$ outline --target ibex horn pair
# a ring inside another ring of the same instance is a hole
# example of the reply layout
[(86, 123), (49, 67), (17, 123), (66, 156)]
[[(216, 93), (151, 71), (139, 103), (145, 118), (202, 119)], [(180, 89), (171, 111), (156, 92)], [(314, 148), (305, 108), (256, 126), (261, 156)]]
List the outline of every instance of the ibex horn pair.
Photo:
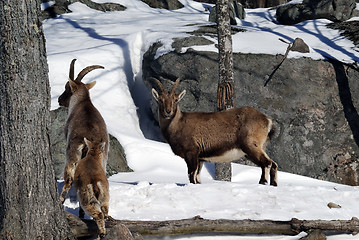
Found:
[[(160, 88), (161, 92), (164, 92), (165, 90), (161, 82), (157, 79), (153, 77), (150, 77), (151, 80)], [(177, 78), (177, 79), (174, 84), (173, 83), (172, 89), (170, 93), (172, 94), (175, 93), (176, 90), (181, 80), (181, 78)]]
[(95, 69), (102, 68), (100, 69), (104, 69), (104, 67), (100, 65), (92, 65), (85, 68), (80, 72), (75, 80), (74, 79), (74, 67), (75, 61), (78, 59), (73, 59), (71, 62), (70, 66), (69, 75), (69, 79), (76, 82), (81, 82), (81, 81), (86, 74)]

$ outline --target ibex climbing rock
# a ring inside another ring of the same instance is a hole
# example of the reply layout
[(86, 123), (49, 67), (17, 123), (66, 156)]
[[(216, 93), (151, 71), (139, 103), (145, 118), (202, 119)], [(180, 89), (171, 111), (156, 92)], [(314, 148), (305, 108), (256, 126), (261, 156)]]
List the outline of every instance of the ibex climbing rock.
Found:
[(161, 93), (152, 88), (152, 94), (158, 104), (158, 116), (160, 128), (163, 136), (168, 143), (175, 154), (183, 158), (187, 164), (189, 179), (191, 183), (200, 183), (200, 172), (204, 162), (228, 162), (236, 160), (245, 155), (253, 162), (262, 168), (262, 172), (259, 184), (266, 184), (269, 180), (271, 185), (277, 186), (277, 164), (267, 156), (264, 150), (268, 141), (274, 132), (272, 121), (262, 113), (251, 107), (234, 108), (217, 112), (208, 113), (200, 112), (182, 112), (177, 103), (185, 96), (186, 90), (176, 95), (176, 89), (180, 82), (178, 78), (170, 91), (166, 91), (161, 83), (158, 79), (150, 78), (155, 82)]
[(95, 85), (96, 81), (86, 84), (82, 83), (81, 81), (86, 74), (95, 69), (104, 67), (97, 65), (89, 66), (83, 69), (78, 75), (76, 79), (74, 79), (74, 64), (77, 59), (73, 59), (70, 65), (69, 77), (69, 81), (66, 83), (65, 90), (58, 99), (60, 106), (68, 107), (68, 116), (65, 128), (65, 135), (67, 140), (66, 157), (67, 158), (64, 173), (64, 184), (60, 198), (61, 202), (63, 203), (70, 188), (74, 178), (76, 167), (81, 158), (85, 156), (87, 152), (87, 148), (84, 141), (84, 137), (93, 141), (101, 141), (105, 142), (105, 151), (102, 158), (100, 159), (102, 167), (106, 170), (107, 158), (108, 158), (109, 138), (105, 122), (100, 113), (91, 102), (90, 97), (89, 90)]
[(99, 235), (101, 238), (105, 236), (106, 232), (104, 220), (108, 218), (113, 219), (108, 216), (109, 204), (109, 184), (106, 176), (106, 172), (102, 164), (102, 160), (107, 157), (107, 151), (106, 147), (107, 143), (101, 140), (98, 142), (88, 140), (84, 138), (85, 145), (81, 145), (87, 148), (87, 153), (85, 157), (80, 160), (76, 168), (74, 176), (74, 184), (81, 207), (84, 211), (96, 221), (99, 229)]

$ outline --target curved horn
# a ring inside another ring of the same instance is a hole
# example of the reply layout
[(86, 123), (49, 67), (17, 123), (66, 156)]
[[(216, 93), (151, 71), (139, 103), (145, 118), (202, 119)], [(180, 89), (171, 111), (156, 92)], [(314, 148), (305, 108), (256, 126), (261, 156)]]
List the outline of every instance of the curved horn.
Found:
[(175, 93), (176, 89), (178, 86), (181, 80), (181, 78), (177, 78), (177, 79), (173, 85), (171, 92), (171, 93)]
[(99, 65), (91, 65), (93, 66), (89, 66), (85, 68), (79, 73), (77, 77), (74, 81), (77, 82), (81, 82), (81, 81), (86, 74), (95, 69), (102, 68), (100, 69), (104, 69), (104, 67)]
[(69, 80), (70, 78), (73, 82), (74, 80), (74, 67), (75, 61), (78, 59), (73, 59), (71, 62), (69, 72)]
[(160, 88), (161, 92), (164, 92), (165, 90), (161, 82), (157, 79), (153, 77), (150, 77), (150, 81), (151, 79), (155, 84), (156, 82), (156, 85)]

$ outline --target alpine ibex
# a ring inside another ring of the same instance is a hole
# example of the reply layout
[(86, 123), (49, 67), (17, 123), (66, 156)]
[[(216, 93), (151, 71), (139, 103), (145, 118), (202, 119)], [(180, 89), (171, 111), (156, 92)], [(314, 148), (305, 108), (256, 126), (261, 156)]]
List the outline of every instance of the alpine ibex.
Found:
[(173, 152), (184, 159), (187, 165), (190, 183), (200, 183), (200, 179), (199, 175), (204, 161), (213, 162), (228, 162), (236, 160), (245, 155), (253, 162), (262, 168), (262, 172), (259, 184), (266, 184), (269, 180), (270, 175), (270, 185), (277, 186), (277, 164), (267, 156), (264, 150), (267, 143), (274, 131), (271, 119), (252, 107), (248, 107), (234, 108), (217, 112), (210, 113), (198, 112), (182, 112), (177, 104), (184, 96), (186, 92), (185, 90), (178, 94), (175, 91), (181, 79), (177, 79), (173, 86), (171, 91), (166, 91), (161, 83), (158, 79), (151, 78), (158, 86), (160, 93), (152, 88), (152, 95), (158, 103), (158, 116), (160, 128), (163, 136), (170, 146)]
[(65, 90), (58, 99), (60, 106), (67, 107), (69, 108), (67, 121), (65, 127), (65, 135), (67, 140), (66, 157), (67, 159), (64, 171), (64, 184), (60, 198), (61, 202), (63, 203), (70, 188), (73, 180), (76, 167), (81, 158), (85, 156), (87, 152), (87, 148), (84, 144), (84, 138), (91, 139), (95, 141), (101, 140), (105, 142), (105, 152), (102, 159), (99, 159), (104, 169), (106, 169), (108, 155), (109, 139), (105, 122), (100, 113), (92, 103), (90, 99), (89, 90), (95, 85), (96, 81), (86, 84), (82, 83), (81, 81), (86, 74), (95, 69), (104, 67), (97, 65), (89, 66), (83, 69), (78, 75), (76, 79), (74, 79), (74, 64), (77, 59), (73, 59), (70, 65), (69, 77), (69, 81), (66, 83)]
[(74, 184), (81, 207), (85, 212), (95, 220), (99, 229), (99, 235), (101, 238), (105, 236), (106, 232), (104, 219), (112, 218), (108, 216), (109, 202), (109, 184), (106, 175), (106, 171), (102, 163), (103, 159), (107, 157), (107, 142), (100, 140), (100, 142), (91, 141), (84, 138), (85, 145), (81, 147), (87, 147), (87, 155), (79, 161), (74, 174)]

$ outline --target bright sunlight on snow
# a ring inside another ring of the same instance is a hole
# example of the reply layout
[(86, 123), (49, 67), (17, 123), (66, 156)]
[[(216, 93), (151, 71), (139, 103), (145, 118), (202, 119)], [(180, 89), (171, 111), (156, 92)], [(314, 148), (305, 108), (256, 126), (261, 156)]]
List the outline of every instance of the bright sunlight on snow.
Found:
[[(170, 51), (173, 38), (185, 36), (191, 31), (208, 22), (209, 12), (205, 10), (213, 5), (186, 0), (180, 0), (186, 7), (175, 11), (151, 8), (139, 0), (109, 0), (128, 7), (124, 12), (101, 12), (93, 10), (78, 2), (70, 5), (71, 13), (62, 15), (54, 19), (45, 20), (43, 24), (46, 38), (51, 90), (51, 109), (58, 108), (57, 98), (62, 92), (67, 79), (70, 61), (74, 58), (78, 59), (75, 68), (76, 73), (86, 66), (96, 64), (103, 65), (106, 69), (93, 71), (85, 77), (84, 82), (96, 80), (98, 84), (90, 91), (92, 101), (102, 114), (108, 126), (109, 133), (115, 136), (124, 147), (129, 165), (134, 171), (130, 173), (119, 173), (109, 178), (110, 186), (110, 215), (116, 219), (143, 220), (161, 220), (191, 218), (197, 215), (209, 219), (258, 219), (289, 220), (293, 218), (303, 219), (348, 220), (359, 215), (358, 203), (359, 199), (358, 188), (313, 179), (283, 172), (278, 173), (278, 187), (259, 185), (260, 168), (233, 164), (232, 182), (221, 182), (213, 180), (213, 165), (207, 163), (201, 174), (203, 185), (190, 185), (187, 176), (187, 168), (183, 159), (174, 155), (166, 143), (147, 139), (143, 136), (152, 136), (152, 139), (159, 139), (157, 126), (148, 117), (150, 97), (142, 81), (142, 56), (153, 42), (160, 41), (165, 44), (157, 51), (157, 57)], [(238, 27), (248, 30), (233, 35), (233, 52), (284, 54), (288, 45), (279, 40), (293, 41), (297, 37), (302, 38), (310, 47), (311, 52), (305, 54), (291, 52), (288, 57), (310, 57), (316, 59), (322, 59), (329, 56), (348, 63), (359, 61), (358, 50), (353, 43), (340, 35), (339, 31), (326, 28), (327, 20), (308, 21), (291, 26), (278, 25), (275, 20), (275, 10), (264, 9), (246, 10), (247, 16), (245, 20), (238, 20)], [(306, 234), (302, 233), (296, 236), (220, 236), (224, 240), (243, 239), (298, 239)], [(66, 199), (65, 206), (67, 210), (77, 214), (78, 203)], [(164, 239), (220, 239), (213, 236), (183, 236)], [(328, 237), (328, 239), (359, 239), (359, 236), (343, 234)], [(214, 45), (194, 47), (205, 51), (216, 51)], [(339, 204), (343, 208), (331, 209), (326, 206), (330, 201)], [(107, 0), (95, 0), (99, 3), (110, 2)], [(140, 125), (139, 115), (144, 123)]]

